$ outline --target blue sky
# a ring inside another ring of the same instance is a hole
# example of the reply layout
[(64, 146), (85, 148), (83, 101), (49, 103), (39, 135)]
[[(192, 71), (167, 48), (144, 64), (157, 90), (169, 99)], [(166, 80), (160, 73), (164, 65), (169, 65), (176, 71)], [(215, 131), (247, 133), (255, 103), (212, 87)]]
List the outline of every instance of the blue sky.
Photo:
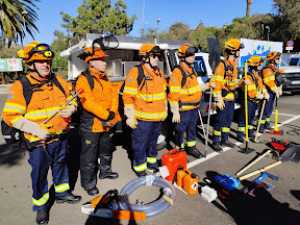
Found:
[[(159, 27), (159, 31), (166, 31), (170, 25), (180, 21), (188, 25), (193, 28), (202, 21), (207, 26), (222, 26), (227, 23), (231, 22), (233, 18), (244, 16), (246, 5), (246, 0), (124, 0), (128, 6), (127, 11), (129, 15), (135, 15), (137, 19), (134, 24), (133, 30), (129, 35), (139, 36), (144, 23), (144, 29), (157, 28), (157, 19), (160, 18)], [(55, 30), (59, 30), (63, 31), (62, 25), (62, 20), (60, 14), (62, 11), (74, 16), (77, 14), (77, 8), (84, 0), (40, 0), (38, 13), (39, 17), (37, 24), (40, 32), (35, 35), (35, 39), (43, 42), (52, 43), (54, 36), (53, 34)], [(274, 12), (273, 4), (273, 0), (253, 0), (251, 11), (251, 14), (258, 13), (265, 13)], [(31, 37), (26, 37), (25, 42), (32, 41)], [(143, 18), (143, 9), (145, 8), (144, 13), (144, 21)], [(145, 2), (145, 7), (143, 7), (143, 1)]]

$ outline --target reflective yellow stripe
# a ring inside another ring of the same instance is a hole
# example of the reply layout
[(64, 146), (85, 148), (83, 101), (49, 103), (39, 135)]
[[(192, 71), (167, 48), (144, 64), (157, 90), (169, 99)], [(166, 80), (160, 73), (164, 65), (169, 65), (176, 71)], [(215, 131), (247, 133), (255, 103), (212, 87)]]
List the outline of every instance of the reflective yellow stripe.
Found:
[(214, 130), (213, 133), (213, 135), (217, 136), (221, 136), (221, 131)]
[(267, 119), (266, 117), (266, 122), (270, 122), (271, 120), (271, 118), (269, 116)]
[(169, 102), (171, 106), (178, 105), (178, 101), (174, 101), (170, 100)]
[(187, 94), (185, 95), (189, 94), (193, 94), (196, 93), (201, 92), (201, 90), (199, 86), (197, 85), (198, 86), (193, 86), (195, 87), (181, 89), (180, 93), (183, 94)]
[(256, 89), (256, 88), (255, 84), (250, 84), (252, 85), (248, 85), (248, 91), (255, 91)]
[(157, 161), (156, 157), (147, 157), (147, 163), (153, 164), (157, 162)]
[(199, 105), (195, 106), (191, 105), (183, 105), (185, 106), (181, 106), (180, 110), (183, 111), (185, 111), (197, 108), (199, 107)]
[(260, 123), (261, 124), (265, 124), (267, 122), (265, 120), (261, 120)]
[(162, 92), (160, 93), (144, 95), (146, 94), (140, 94), (142, 93), (137, 94), (137, 97), (145, 101), (156, 101), (165, 100), (166, 98), (166, 93), (164, 92)]
[(3, 107), (3, 112), (16, 113), (20, 113), (22, 114), (26, 112), (26, 107), (22, 105), (16, 103), (6, 102), (4, 108)]
[[(76, 106), (78, 105), (77, 102), (76, 98), (74, 98), (71, 102), (70, 104)], [(67, 99), (67, 101), (69, 101), (74, 97), (72, 96), (68, 96)]]
[(136, 95), (137, 93), (137, 88), (136, 88), (125, 86), (123, 91), (123, 95), (124, 94)]
[(141, 164), (137, 166), (133, 166), (133, 169), (137, 172), (141, 172), (146, 170), (147, 168), (147, 163), (142, 163), (144, 164)]
[(163, 111), (165, 112), (157, 113), (145, 113), (147, 112), (136, 111), (136, 117), (142, 119), (148, 119), (150, 120), (155, 119), (159, 120), (164, 119), (167, 117), (167, 112)]
[(252, 130), (250, 129), (254, 129), (254, 126), (253, 125), (249, 125), (248, 128), (248, 129)]
[(44, 194), (40, 199), (36, 199), (32, 198), (32, 204), (36, 206), (42, 206), (46, 204), (48, 202), (49, 198), (49, 194), (48, 192)]
[(70, 187), (68, 183), (62, 183), (64, 184), (54, 185), (55, 191), (55, 192), (60, 193), (64, 192), (70, 189)]
[(224, 78), (225, 77), (216, 75), (212, 77), (212, 81), (216, 81), (223, 82), (224, 80)]
[(181, 87), (179, 86), (170, 86), (170, 92), (173, 93), (180, 93), (181, 89)]
[(40, 110), (36, 110), (27, 112), (24, 116), (26, 119), (33, 120), (38, 120), (45, 119), (52, 116), (55, 113), (61, 109), (63, 108), (61, 107), (53, 107), (51, 108), (47, 108)]
[(229, 131), (230, 133), (230, 128), (226, 127), (223, 127), (221, 128), (222, 132), (228, 133)]
[(241, 132), (245, 132), (245, 127), (238, 127), (238, 131)]
[(273, 76), (269, 76), (271, 77), (267, 77), (263, 78), (263, 81), (266, 83), (270, 81), (275, 81), (275, 77)]
[(192, 147), (196, 146), (196, 141), (187, 141), (186, 144), (187, 147)]
[(11, 122), (13, 126), (16, 122), (17, 122), (22, 119), (24, 119), (24, 117), (22, 116), (16, 116)]

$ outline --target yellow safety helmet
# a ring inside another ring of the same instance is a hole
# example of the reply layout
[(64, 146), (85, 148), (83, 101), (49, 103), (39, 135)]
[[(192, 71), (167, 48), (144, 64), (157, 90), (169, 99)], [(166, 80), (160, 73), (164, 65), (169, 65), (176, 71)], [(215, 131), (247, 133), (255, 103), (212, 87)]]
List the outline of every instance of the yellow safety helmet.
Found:
[(280, 57), (282, 55), (280, 54), (282, 53), (278, 52), (272, 51), (274, 52), (270, 52), (267, 56), (266, 59), (268, 61), (274, 61), (275, 59)]
[(239, 51), (239, 50), (244, 48), (243, 42), (242, 44), (239, 39), (231, 38), (232, 39), (227, 39), (229, 40), (225, 41), (224, 47), (225, 51), (226, 49), (232, 51)]
[(252, 58), (251, 56), (249, 60), (248, 58), (247, 65), (255, 67), (257, 67), (261, 65), (263, 61), (261, 57), (259, 56), (252, 56)]
[(148, 55), (153, 54), (160, 55), (161, 54), (161, 50), (159, 46), (151, 43), (145, 43), (143, 44), (142, 44), (139, 50), (139, 55), (142, 56), (150, 56)]
[(23, 59), (26, 64), (29, 64), (36, 61), (52, 61), (52, 60), (54, 57), (54, 52), (53, 52), (48, 44), (37, 42), (39, 41), (34, 41), (30, 43), (29, 43), (17, 52), (17, 55), (18, 57)]
[(97, 47), (96, 48), (88, 47), (89, 48), (84, 48), (84, 51), (80, 54), (77, 56), (81, 59), (88, 63), (89, 61), (94, 60), (100, 59), (104, 59), (108, 56), (101, 48)]
[(178, 56), (181, 57), (186, 57), (191, 56), (198, 52), (198, 48), (194, 47), (188, 43), (185, 43), (181, 45), (178, 50)]

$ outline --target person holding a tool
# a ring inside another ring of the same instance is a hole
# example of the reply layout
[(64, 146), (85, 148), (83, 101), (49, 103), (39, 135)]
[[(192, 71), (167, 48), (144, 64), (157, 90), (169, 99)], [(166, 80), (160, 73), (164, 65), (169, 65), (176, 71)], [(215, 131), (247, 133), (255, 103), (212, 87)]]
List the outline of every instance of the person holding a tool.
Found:
[(213, 76), (211, 81), (214, 85), (213, 91), (214, 101), (216, 102), (217, 112), (214, 123), (213, 140), (213, 147), (216, 152), (222, 151), (222, 146), (227, 147), (234, 147), (234, 144), (228, 140), (229, 136), (230, 128), (232, 120), (233, 119), (236, 90), (239, 86), (237, 60), (240, 54), (240, 50), (244, 47), (242, 43), (237, 39), (232, 38), (226, 41), (224, 47), (224, 60), (221, 61), (216, 68)]
[(162, 53), (160, 47), (149, 42), (141, 45), (139, 50), (139, 54), (141, 57), (141, 64), (132, 68), (129, 72), (126, 78), (123, 93), (124, 111), (127, 125), (132, 128), (131, 136), (133, 156), (133, 169), (138, 176), (145, 176), (148, 172), (152, 173), (158, 171), (157, 158), (156, 160), (157, 152), (156, 145), (158, 137), (160, 133), (162, 122), (167, 118), (167, 106), (166, 81), (158, 66), (160, 57)]
[(32, 169), (31, 173), (32, 187), (33, 192), (32, 196), (33, 210), (37, 212), (36, 217), (37, 224), (47, 224), (49, 220), (49, 194), (47, 177), (49, 168), (51, 166), (55, 193), (55, 198), (57, 203), (75, 203), (80, 201), (81, 197), (76, 196), (69, 192), (69, 183), (68, 172), (66, 163), (67, 141), (64, 134), (69, 124), (71, 115), (76, 109), (76, 102), (71, 94), (71, 86), (63, 78), (51, 72), (51, 66), (54, 53), (47, 44), (33, 41), (17, 52), (18, 57), (22, 58), (28, 68), (26, 75), (19, 80), (15, 81), (11, 87), (10, 92), (5, 104), (3, 111), (3, 120), (9, 125), (23, 132), (23, 139), (29, 152), (29, 163)]
[(281, 53), (277, 52), (271, 52), (267, 55), (266, 60), (266, 65), (262, 70), (262, 75), (264, 84), (266, 87), (269, 95), (269, 99), (266, 103), (260, 126), (260, 133), (264, 133), (265, 129), (270, 129), (270, 122), (275, 100), (277, 100), (282, 94), (281, 84), (276, 80), (277, 76), (280, 76), (280, 71), (278, 68), (280, 60)]
[[(180, 59), (179, 65), (174, 69), (170, 78), (169, 85), (170, 92), (168, 98), (169, 98), (170, 108), (173, 115), (172, 120), (173, 123), (176, 123), (175, 134), (176, 148), (186, 149), (187, 153), (197, 158), (203, 157), (202, 153), (196, 148), (196, 129), (198, 118), (199, 108), (202, 92), (208, 88), (205, 84), (201, 88), (197, 80), (197, 74), (192, 66), (195, 60), (195, 54), (198, 50), (197, 48), (185, 43), (180, 46), (178, 50), (178, 55)], [(185, 143), (184, 141), (184, 135), (185, 131), (187, 135)]]
[[(247, 93), (242, 94), (247, 94), (248, 114), (248, 132), (250, 139), (254, 139), (255, 135), (254, 128), (254, 122), (256, 110), (257, 110), (258, 102), (265, 98), (267, 95), (266, 90), (263, 84), (263, 82), (258, 70), (259, 67), (262, 63), (262, 58), (259, 56), (252, 56), (247, 62), (248, 68), (247, 75), (243, 79), (242, 90), (244, 90), (244, 85), (247, 85)], [(245, 129), (245, 104), (243, 99), (241, 102), (241, 107), (242, 111), (239, 115), (238, 129), (237, 136), (238, 141), (244, 143)]]
[[(88, 64), (87, 70), (81, 73), (78, 78), (74, 89), (83, 91), (79, 94), (81, 107), (80, 120), (80, 124), (79, 126), (81, 138), (80, 172), (81, 178), (81, 185), (89, 195), (95, 195), (99, 193), (97, 186), (97, 177), (98, 167), (100, 168), (99, 177), (101, 179), (114, 179), (118, 178), (118, 173), (112, 171), (111, 167), (114, 147), (112, 141), (112, 128), (118, 121), (118, 117), (116, 117), (118, 109), (118, 102), (117, 96), (113, 96), (113, 90), (112, 85), (108, 79), (105, 72), (106, 68), (106, 61), (107, 55), (102, 49), (93, 44), (93, 47), (84, 48), (82, 53), (77, 56)], [(98, 158), (100, 158), (100, 165), (98, 165)]]

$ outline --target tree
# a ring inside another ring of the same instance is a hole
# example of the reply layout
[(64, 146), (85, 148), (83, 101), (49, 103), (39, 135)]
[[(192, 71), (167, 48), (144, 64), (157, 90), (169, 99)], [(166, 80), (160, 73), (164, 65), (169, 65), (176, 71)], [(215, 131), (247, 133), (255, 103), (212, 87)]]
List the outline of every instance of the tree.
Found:
[(68, 62), (67, 58), (63, 57), (60, 56), (59, 53), (64, 50), (68, 48), (69, 44), (69, 39), (68, 37), (64, 35), (64, 33), (59, 31), (55, 31), (54, 34), (55, 34), (55, 38), (51, 45), (52, 48), (56, 55), (55, 55), (52, 66), (55, 71), (59, 71), (63, 73), (63, 72), (67, 71), (67, 66)]
[(117, 0), (113, 7), (110, 0), (84, 0), (81, 6), (77, 9), (78, 15), (73, 17), (66, 13), (61, 13), (63, 20), (63, 25), (67, 30), (67, 31), (72, 33), (74, 38), (83, 37), (87, 33), (97, 33), (110, 32), (117, 35), (121, 35), (129, 33), (132, 29), (135, 18), (134, 16), (130, 17), (127, 15), (126, 10), (127, 6), (123, 0)]
[(246, 0), (246, 16), (249, 17), (250, 15), (250, 11), (252, 3), (252, 0)]
[(169, 31), (171, 41), (172, 40), (187, 40), (190, 32), (190, 30), (189, 26), (183, 23), (179, 22), (176, 23), (170, 26)]
[(273, 32), (283, 40), (292, 39), (299, 39), (300, 37), (300, 4), (299, 0), (274, 0), (275, 6), (276, 10), (277, 8), (277, 13), (275, 19), (275, 24), (274, 28), (276, 28)]
[(5, 45), (10, 47), (13, 42), (21, 41), (22, 42), (27, 32), (32, 38), (34, 31), (39, 31), (35, 24), (37, 19), (37, 15), (36, 10), (37, 8), (35, 4), (38, 0), (0, 0), (0, 22), (1, 36), (3, 41), (1, 46)]

